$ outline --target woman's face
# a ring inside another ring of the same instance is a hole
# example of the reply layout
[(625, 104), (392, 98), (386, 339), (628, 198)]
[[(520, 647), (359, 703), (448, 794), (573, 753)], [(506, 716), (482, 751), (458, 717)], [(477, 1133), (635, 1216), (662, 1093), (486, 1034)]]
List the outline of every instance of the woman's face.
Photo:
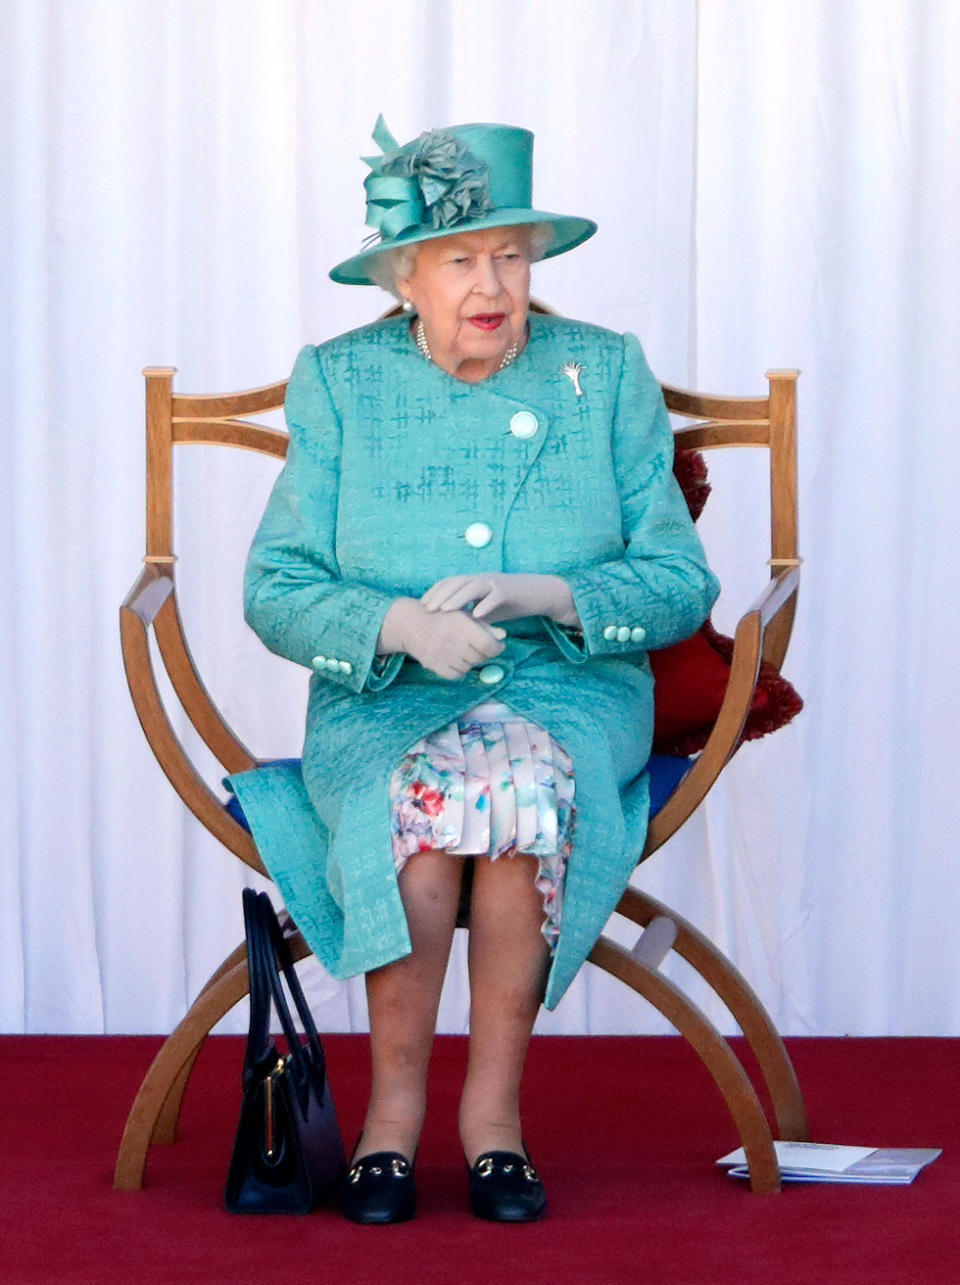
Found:
[(411, 276), (397, 279), (397, 287), (404, 298), (410, 301), (422, 321), (433, 360), (449, 373), (469, 382), (478, 382), (497, 370), (511, 344), (524, 342), (529, 302), (530, 267), (525, 229), (508, 227), (455, 234), (421, 243)]

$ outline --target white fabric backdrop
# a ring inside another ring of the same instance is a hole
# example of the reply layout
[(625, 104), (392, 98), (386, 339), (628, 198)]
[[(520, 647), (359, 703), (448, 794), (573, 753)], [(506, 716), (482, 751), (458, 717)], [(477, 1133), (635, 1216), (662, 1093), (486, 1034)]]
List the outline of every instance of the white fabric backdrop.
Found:
[[(152, 759), (131, 709), (121, 672), (115, 610), (137, 572), (143, 537), (142, 365), (177, 364), (181, 390), (235, 389), (284, 377), (299, 346), (369, 320), (386, 302), (377, 291), (336, 287), (325, 275), (362, 237), (362, 155), (380, 109), (399, 138), (454, 121), (503, 119), (537, 133), (536, 196), (542, 207), (593, 215), (602, 230), (585, 248), (538, 268), (534, 290), (563, 312), (639, 333), (661, 378), (718, 392), (763, 392), (765, 368), (800, 366), (803, 598), (788, 668), (808, 707), (791, 729), (744, 749), (687, 832), (644, 867), (639, 880), (705, 928), (744, 969), (787, 1033), (960, 1033), (960, 960), (953, 946), (960, 895), (953, 781), (958, 716), (952, 405), (957, 402), (960, 8), (950, 0), (641, 0), (399, 0), (351, 5), (313, 0), (5, 0), (0, 101), (4, 196), (2, 384), (8, 392), (0, 514), (8, 555), (0, 564), (3, 773), (0, 803), (0, 1028), (9, 1031), (166, 1031), (240, 934), (241, 868), (188, 817)], [(177, 462), (178, 544), (184, 612), (199, 662), (228, 718), (261, 754), (297, 752), (306, 676), (267, 654), (239, 620), (241, 560), (275, 469), (264, 460), (200, 448)], [(763, 517), (742, 501), (737, 476), (756, 477), (757, 458), (710, 460), (718, 488), (701, 525), (725, 587), (718, 623), (729, 626), (763, 583)], [(542, 1031), (667, 1030), (616, 984), (588, 968)], [(366, 1023), (361, 983), (337, 984), (314, 968), (309, 986), (322, 1027), (355, 1030)], [(465, 1029), (463, 944), (458, 944), (442, 1006), (442, 1029)], [(752, 565), (732, 558), (745, 537), (757, 543)]]

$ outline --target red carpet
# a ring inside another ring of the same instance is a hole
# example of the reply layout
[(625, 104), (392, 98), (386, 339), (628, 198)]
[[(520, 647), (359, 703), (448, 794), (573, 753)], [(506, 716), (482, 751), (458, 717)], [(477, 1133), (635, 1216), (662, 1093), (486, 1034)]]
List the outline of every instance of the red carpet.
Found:
[[(797, 1039), (788, 1041), (805, 1093), (814, 1139), (888, 1146), (942, 1146), (946, 1152), (909, 1187), (793, 1186), (774, 1196), (757, 1196), (713, 1166), (713, 1160), (737, 1142), (714, 1084), (679, 1038), (541, 1037), (533, 1041), (526, 1082), (528, 1143), (547, 1186), (551, 1206), (543, 1223), (521, 1226), (481, 1224), (466, 1212), (465, 1178), (456, 1143), (456, 1099), (466, 1051), (459, 1036), (438, 1039), (432, 1075), (430, 1113), (416, 1168), (421, 1212), (412, 1223), (382, 1228), (354, 1227), (328, 1208), (304, 1218), (241, 1218), (221, 1212), (221, 1190), (239, 1098), (240, 1038), (222, 1037), (207, 1041), (185, 1101), (181, 1141), (151, 1153), (143, 1192), (115, 1194), (110, 1187), (115, 1152), (130, 1101), (159, 1041), (152, 1038), (2, 1037), (0, 1043), (3, 1137), (0, 1173), (0, 1281), (7, 1282), (272, 1282), (561, 1283), (714, 1285), (843, 1283), (957, 1285), (960, 1281), (960, 1131), (955, 1090), (960, 1041), (943, 1039)], [(365, 1041), (361, 1036), (329, 1036), (325, 1040), (343, 1133), (350, 1143), (360, 1123), (366, 1083)]]

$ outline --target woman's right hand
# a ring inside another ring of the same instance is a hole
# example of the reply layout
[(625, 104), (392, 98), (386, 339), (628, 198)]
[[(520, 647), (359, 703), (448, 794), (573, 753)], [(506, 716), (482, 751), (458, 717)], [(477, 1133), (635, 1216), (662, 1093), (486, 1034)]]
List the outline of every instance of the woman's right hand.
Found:
[(430, 612), (416, 599), (401, 596), (391, 603), (384, 617), (377, 643), (377, 653), (405, 652), (426, 668), (446, 679), (460, 678), (476, 665), (493, 658), (503, 650), (504, 630), (476, 619), (461, 611)]

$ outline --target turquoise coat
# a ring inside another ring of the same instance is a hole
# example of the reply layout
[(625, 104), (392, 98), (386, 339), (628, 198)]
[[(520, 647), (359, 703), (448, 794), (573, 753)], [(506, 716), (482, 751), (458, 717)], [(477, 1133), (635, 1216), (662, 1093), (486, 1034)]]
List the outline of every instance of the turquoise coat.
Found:
[[(411, 951), (392, 858), (388, 785), (397, 760), (412, 743), (493, 694), (549, 731), (572, 758), (577, 822), (565, 883), (562, 924), (544, 1002), (554, 1008), (604, 927), (643, 850), (649, 807), (647, 764), (652, 737), (653, 682), (646, 652), (688, 637), (705, 619), (718, 591), (672, 472), (673, 440), (661, 394), (635, 337), (560, 318), (531, 315), (528, 345), (513, 364), (476, 385), (459, 381), (422, 357), (411, 341), (405, 316), (377, 323), (300, 352), (285, 397), (291, 445), (250, 551), (245, 584), (245, 618), (270, 649), (312, 670), (301, 774), (284, 766), (260, 768), (231, 778), (263, 859), (308, 943), (331, 974), (343, 977), (376, 968)], [(374, 657), (383, 614), (396, 595), (418, 596), (439, 578), (474, 571), (558, 573), (569, 581), (583, 634), (536, 617), (510, 622), (503, 655), (458, 680), (442, 680), (406, 656)], [(562, 368), (578, 362), (577, 382)]]

